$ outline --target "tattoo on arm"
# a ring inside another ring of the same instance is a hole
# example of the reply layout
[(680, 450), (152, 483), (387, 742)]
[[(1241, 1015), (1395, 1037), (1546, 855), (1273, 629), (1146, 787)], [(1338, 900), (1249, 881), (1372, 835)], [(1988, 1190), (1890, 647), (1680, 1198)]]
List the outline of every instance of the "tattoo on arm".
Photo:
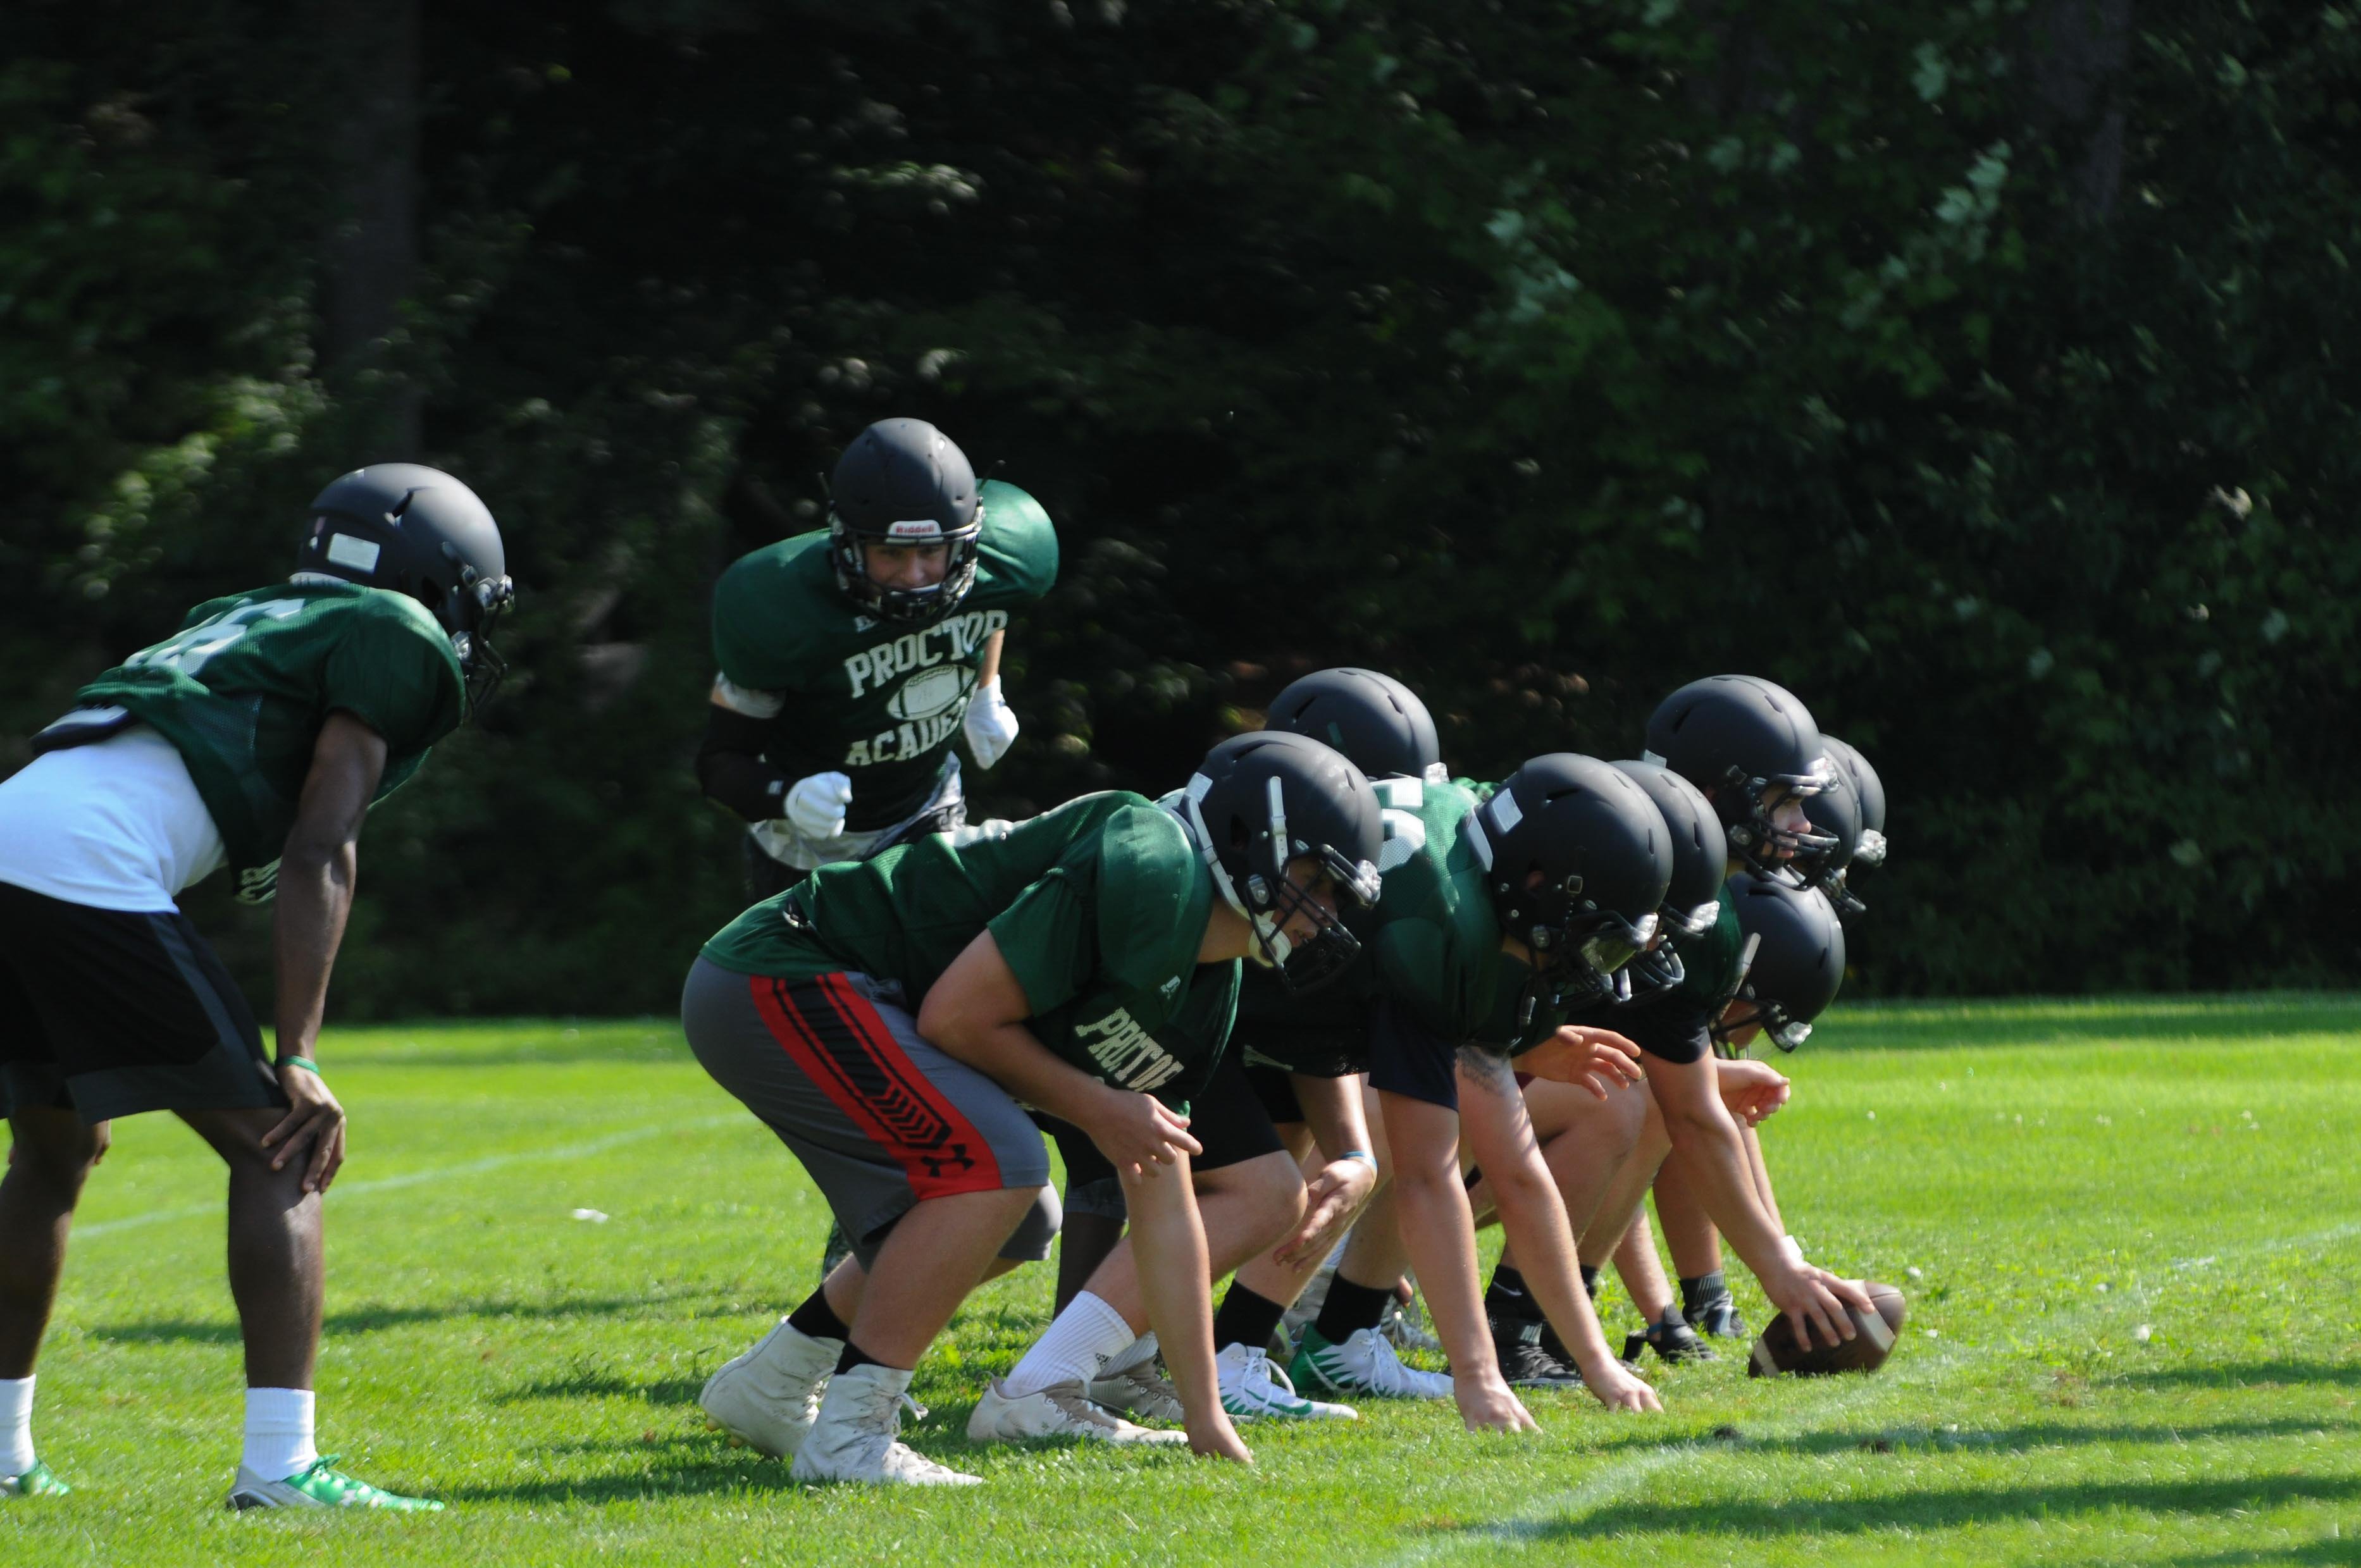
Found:
[(1492, 1092), (1512, 1095), (1517, 1093), (1513, 1071), (1507, 1057), (1475, 1045), (1463, 1045), (1456, 1049), (1457, 1067), (1471, 1081)]

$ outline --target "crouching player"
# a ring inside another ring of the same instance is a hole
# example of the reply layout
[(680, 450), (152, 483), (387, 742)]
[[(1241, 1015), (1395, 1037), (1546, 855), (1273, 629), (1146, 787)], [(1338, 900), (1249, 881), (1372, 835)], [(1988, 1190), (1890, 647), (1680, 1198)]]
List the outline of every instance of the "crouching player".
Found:
[[(1336, 898), (1374, 899), (1378, 813), (1366, 778), (1327, 747), (1249, 735), (1214, 749), (1191, 790), (1204, 832), (1133, 794), (1096, 794), (962, 844), (935, 833), (862, 862), (831, 865), (747, 912), (708, 944), (685, 985), (683, 1025), (702, 1065), (779, 1135), (811, 1175), (855, 1248), (811, 1298), (708, 1382), (699, 1402), (725, 1428), (793, 1464), (797, 1479), (955, 1485), (972, 1482), (898, 1442), (898, 1410), (919, 1357), (986, 1272), (1046, 1254), (1056, 1227), (1045, 1146), (1019, 1100), (1082, 1130), (1120, 1176), (1137, 1234), (1137, 1327), (1158, 1330), (1197, 1453), (1250, 1460), (1218, 1401), (1211, 1342), (1207, 1238), (1192, 1189), (1187, 1103), (1219, 1061), (1235, 1012), (1241, 958), (1312, 970), (1349, 959), (1354, 941), (1334, 916)], [(1080, 1387), (1055, 1387), (1021, 1399), (1125, 1441), (1149, 1435), (1086, 1408)]]
[[(328, 979), (351, 909), (362, 820), (481, 702), (503, 667), (486, 637), (512, 594), (498, 527), (467, 486), (432, 468), (391, 463), (348, 473), (316, 497), (289, 582), (199, 605), (172, 637), (136, 653), (80, 692), (81, 706), (35, 738), (36, 761), (0, 786), (0, 1100), (14, 1137), (0, 1198), (0, 1497), (65, 1489), (34, 1456), (29, 1424), (36, 1364), (82, 1185), (106, 1146), (109, 1118), (170, 1109), (228, 1165), (228, 1266), (245, 1346), (246, 1429), (233, 1508), (441, 1508), (384, 1492), (338, 1471), (314, 1447), (314, 1372), (323, 1304), (322, 1200), (345, 1156), (345, 1113), (316, 1063)], [(265, 1058), (254, 1013), (176, 901), (178, 894), (226, 863), (246, 903), (275, 899), (276, 1061)]]

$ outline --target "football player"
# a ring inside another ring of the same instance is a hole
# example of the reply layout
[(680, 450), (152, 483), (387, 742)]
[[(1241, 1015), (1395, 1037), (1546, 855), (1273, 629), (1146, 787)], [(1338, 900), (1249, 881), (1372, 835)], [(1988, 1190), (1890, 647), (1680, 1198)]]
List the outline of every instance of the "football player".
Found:
[[(317, 1047), (330, 970), (347, 926), (365, 812), (416, 773), (430, 749), (478, 708), (504, 667), (488, 637), (512, 596), (498, 526), (468, 487), (430, 467), (386, 463), (344, 475), (314, 499), (290, 581), (197, 605), (173, 635), (137, 652), (80, 691), (78, 707), (35, 738), (36, 760), (0, 786), (0, 1095), (15, 1140), (0, 1194), (0, 1496), (64, 1490), (35, 1456), (29, 1431), (35, 1365), (79, 1194), (116, 1117), (169, 1109), (190, 1125), (228, 1165), (228, 1270), (242, 1325), (247, 1387), (243, 1454), (229, 1500), (235, 1508), (441, 1508), (380, 1490), (335, 1468), (315, 1448), (313, 1381), (324, 1279), (321, 1204), (345, 1157), (345, 1112), (325, 1080)], [(265, 1056), (254, 1012), (176, 903), (179, 893), (225, 864), (243, 901), (275, 900), (275, 1059)]]
[(1046, 1253), (1057, 1225), (1045, 1146), (1018, 1100), (1082, 1130), (1119, 1175), (1139, 1244), (1127, 1281), (1108, 1283), (1095, 1332), (1119, 1345), (1155, 1327), (1188, 1423), (1185, 1433), (1150, 1433), (1093, 1407), (1075, 1381), (993, 1391), (996, 1426), (1126, 1442), (1184, 1441), (1200, 1453), (1250, 1460), (1219, 1403), (1210, 1337), (1209, 1239), (1231, 1248), (1224, 1202), (1198, 1202), (1188, 1108), (1225, 1047), (1244, 958), (1305, 981), (1350, 961), (1356, 944), (1333, 910), (1377, 896), (1378, 806), (1361, 773), (1331, 749), (1293, 737), (1253, 734), (1213, 749), (1175, 813), (1121, 791), (1084, 796), (1027, 822), (967, 836), (933, 833), (861, 862), (832, 864), (747, 912), (708, 943), (686, 982), (683, 1024), (700, 1063), (785, 1142), (819, 1187), (855, 1249), (811, 1297), (707, 1383), (699, 1401), (719, 1424), (774, 1455), (792, 1455), (797, 1479), (955, 1485), (972, 1481), (898, 1442), (898, 1412), (918, 1358), (981, 1277)]
[[(1735, 906), (1728, 894), (1715, 929), (1675, 946), (1699, 979), (1635, 997), (1624, 1026), (1650, 1043), (1649, 1090), (1671, 1151), (1662, 1168), (1738, 1251), (1773, 1304), (1811, 1343), (1852, 1337), (1852, 1323), (1839, 1304), (1871, 1310), (1861, 1286), (1806, 1265), (1792, 1247), (1758, 1180), (1759, 1147), (1724, 1102), (1712, 1054), (1716, 979), (1727, 980), (1740, 947)], [(1827, 853), (1836, 840), (1815, 829), (1806, 812), (1806, 800), (1835, 786), (1835, 773), (1808, 710), (1786, 690), (1754, 676), (1715, 676), (1689, 684), (1664, 699), (1648, 720), (1648, 758), (1693, 784), (1713, 807), (1725, 834), (1730, 873), (1790, 883), (1796, 856)], [(1584, 1246), (1587, 1264), (1622, 1236), (1649, 1181), (1664, 1176), (1643, 1161), (1627, 1161), (1614, 1178)], [(1649, 1332), (1659, 1349), (1691, 1354), (1696, 1344), (1679, 1313), (1668, 1321), (1661, 1314)], [(1710, 1271), (1685, 1278), (1703, 1317), (1727, 1298), (1727, 1288)]]
[(1019, 732), (998, 676), (1009, 610), (1048, 593), (1059, 570), (1058, 541), (1047, 513), (1027, 492), (996, 480), (980, 484), (961, 450), (926, 421), (895, 417), (870, 425), (843, 452), (830, 477), (829, 527), (775, 543), (739, 559), (722, 576), (714, 596), (713, 642), (718, 667), (697, 768), (703, 791), (750, 823), (745, 848), (751, 894), (766, 899), (819, 865), (864, 856), (908, 834), (958, 827), (965, 820), (960, 762), (950, 743), (963, 734), (978, 766), (993, 767)]

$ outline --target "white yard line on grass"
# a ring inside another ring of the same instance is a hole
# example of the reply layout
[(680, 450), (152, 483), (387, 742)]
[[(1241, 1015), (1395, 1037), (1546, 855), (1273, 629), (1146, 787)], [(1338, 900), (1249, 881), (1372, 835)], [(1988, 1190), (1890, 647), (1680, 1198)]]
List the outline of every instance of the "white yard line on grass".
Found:
[[(1474, 1547), (1523, 1544), (1551, 1536), (1627, 1495), (1650, 1475), (1711, 1452), (1733, 1452), (1719, 1443), (1679, 1442), (1630, 1455), (1603, 1466), (1582, 1484), (1488, 1524), (1420, 1541), (1382, 1560), (1384, 1568), (1407, 1568), (1441, 1560)], [(1902, 1384), (1929, 1383), (1967, 1365), (2016, 1348), (1995, 1343), (1969, 1347), (1947, 1341), (1931, 1355), (1912, 1355), (1894, 1376), (1858, 1378), (1842, 1392), (1749, 1434), (1775, 1437), (1796, 1437)], [(2350, 1223), (2317, 1231), (2228, 1248), (2203, 1262), (2252, 1259), (2361, 1237), (2361, 1223)], [(2144, 1287), (2044, 1320), (2042, 1328), (2056, 1332), (2104, 1316), (2130, 1316), (2152, 1307), (2157, 1291)]]
[[(561, 1161), (592, 1157), (624, 1146), (669, 1134), (700, 1131), (744, 1122), (743, 1113), (708, 1117), (686, 1123), (643, 1126), (571, 1145), (515, 1152), (363, 1181), (335, 1183), (330, 1190), (330, 1198), (349, 1198), (480, 1174), (533, 1161)], [(77, 1243), (104, 1235), (183, 1220), (221, 1216), (225, 1212), (221, 1201), (159, 1211), (74, 1227), (71, 1237)]]

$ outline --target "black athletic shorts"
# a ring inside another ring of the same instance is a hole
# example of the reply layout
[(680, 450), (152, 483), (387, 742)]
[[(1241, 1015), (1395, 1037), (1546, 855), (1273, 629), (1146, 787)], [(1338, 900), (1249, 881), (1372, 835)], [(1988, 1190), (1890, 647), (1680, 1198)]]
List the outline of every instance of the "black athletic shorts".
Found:
[(79, 905), (0, 882), (0, 1114), (23, 1107), (72, 1108), (86, 1124), (151, 1111), (285, 1106), (288, 1102), (266, 1058), (253, 1012), (211, 948), (181, 914), (118, 912)]
[(1458, 1107), (1455, 1072), (1457, 1051), (1455, 1045), (1419, 1021), (1403, 1003), (1389, 997), (1380, 999), (1373, 1012), (1369, 1052), (1369, 1080), (1372, 1087), (1454, 1111)]
[(1711, 1049), (1708, 1015), (1697, 1003), (1675, 994), (1662, 992), (1624, 1005), (1591, 1011), (1571, 1021), (1610, 1029), (1626, 1036), (1648, 1055), (1674, 1065), (1686, 1065), (1703, 1058)]
[(1302, 1123), (1305, 1117), (1290, 1073), (1286, 1069), (1261, 1063), (1246, 1063), (1242, 1068), (1247, 1082), (1273, 1124)]
[[(1284, 1146), (1235, 1052), (1226, 1052), (1207, 1084), (1190, 1100), (1190, 1131), (1203, 1151), (1191, 1161), (1192, 1171), (1203, 1172), (1238, 1164), (1270, 1153), (1284, 1152)], [(1056, 1141), (1066, 1168), (1069, 1194), (1092, 1183), (1116, 1179), (1115, 1169), (1086, 1133), (1052, 1116), (1037, 1115), (1037, 1121)]]

